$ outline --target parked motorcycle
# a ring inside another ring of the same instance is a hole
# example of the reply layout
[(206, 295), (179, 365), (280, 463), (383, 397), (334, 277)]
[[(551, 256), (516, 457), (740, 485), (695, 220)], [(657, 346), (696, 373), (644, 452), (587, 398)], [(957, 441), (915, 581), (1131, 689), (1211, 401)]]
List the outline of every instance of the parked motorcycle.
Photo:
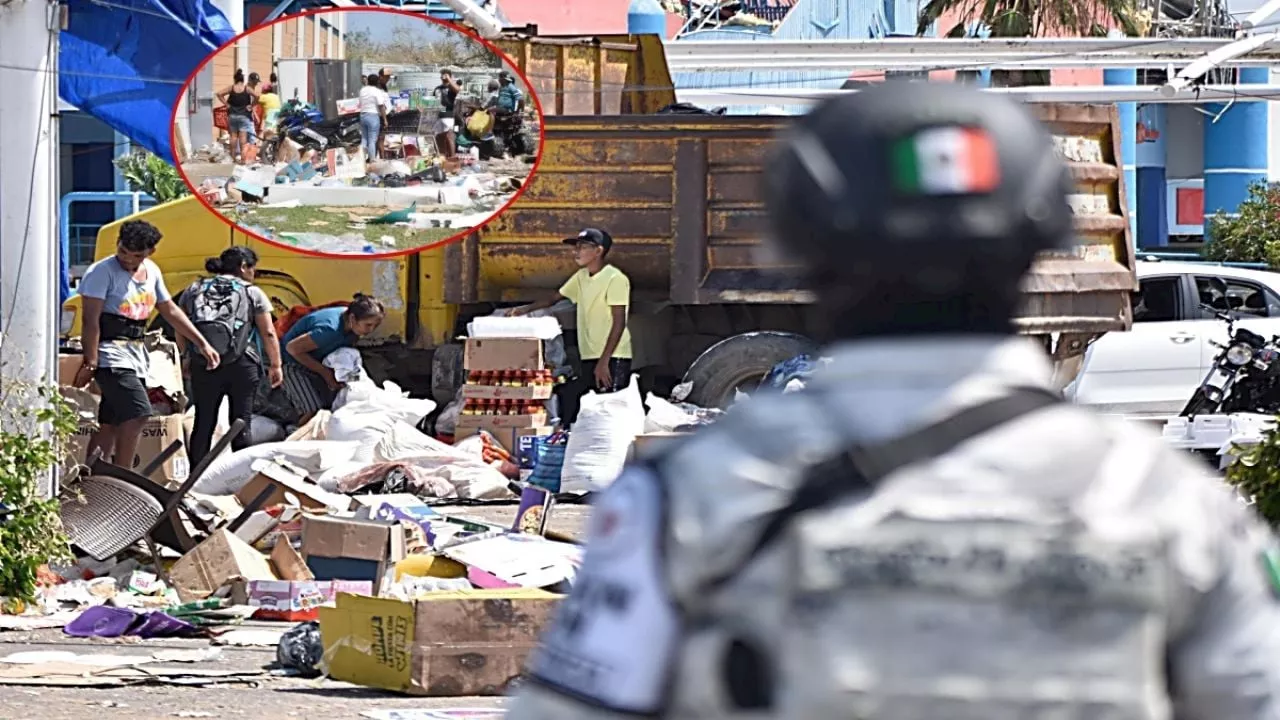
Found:
[(1229, 339), (1226, 343), (1210, 342), (1220, 349), (1209, 371), (1180, 414), (1183, 418), (1208, 414), (1227, 414), (1235, 412), (1255, 412), (1272, 413), (1280, 409), (1280, 352), (1277, 348), (1280, 335), (1270, 341), (1245, 328), (1237, 328), (1233, 317), (1224, 312), (1214, 311), (1216, 316), (1227, 324)]
[(322, 112), (312, 106), (291, 102), (280, 110), (276, 134), (264, 143), (260, 154), (266, 162), (276, 162), (281, 141), (286, 138), (298, 143), (303, 149), (310, 148), (321, 151), (337, 147), (348, 149), (359, 146), (361, 142), (359, 116), (354, 114), (341, 116), (332, 120), (325, 120)]
[(494, 135), (500, 142), (502, 147), (512, 158), (516, 158), (534, 153), (534, 144), (525, 129), (523, 112), (496, 112), (493, 130)]

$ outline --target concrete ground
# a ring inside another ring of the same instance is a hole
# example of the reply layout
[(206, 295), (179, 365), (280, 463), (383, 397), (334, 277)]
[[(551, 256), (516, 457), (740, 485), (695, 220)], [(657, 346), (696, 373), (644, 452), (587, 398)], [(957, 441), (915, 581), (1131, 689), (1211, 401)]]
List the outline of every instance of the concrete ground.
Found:
[[(225, 718), (239, 720), (278, 720), (285, 717), (306, 720), (355, 720), (365, 711), (460, 708), (501, 709), (505, 698), (413, 698), (335, 682), (275, 677), (265, 674), (248, 684), (199, 687), (172, 685), (154, 685), (123, 687), (50, 687), (0, 685), (0, 720), (85, 720), (155, 720), (174, 718)], [(143, 641), (134, 639), (96, 640), (65, 637), (59, 629), (28, 632), (0, 632), (0, 657), (19, 652), (72, 652), (80, 654), (147, 655), (163, 649), (194, 649), (208, 647), (208, 641), (173, 639)], [(223, 648), (218, 658), (197, 664), (202, 669), (248, 672), (261, 669), (274, 662), (275, 648)], [(146, 667), (164, 668), (163, 662)]]
[[(245, 672), (264, 671), (250, 682), (202, 687), (158, 684), (123, 687), (49, 687), (0, 684), (0, 720), (85, 720), (156, 720), (172, 718), (224, 718), (238, 720), (277, 720), (284, 718), (307, 720), (352, 720), (371, 710), (456, 709), (501, 709), (506, 699), (493, 697), (439, 698), (408, 697), (327, 680), (308, 680), (269, 675), (264, 669), (276, 659), (274, 647), (222, 647), (217, 658), (196, 664), (200, 669)], [(165, 649), (197, 649), (209, 647), (207, 639), (86, 639), (66, 637), (59, 628), (24, 632), (0, 632), (0, 657), (20, 652), (73, 652), (78, 654), (147, 655)], [(560, 505), (553, 509), (548, 529), (577, 538), (583, 537), (589, 508), (585, 505)], [(441, 512), (497, 523), (511, 523), (517, 506), (503, 506), (439, 507)], [(275, 623), (250, 623), (251, 627), (283, 628), (288, 625)], [(155, 663), (147, 668), (165, 668), (165, 663)]]

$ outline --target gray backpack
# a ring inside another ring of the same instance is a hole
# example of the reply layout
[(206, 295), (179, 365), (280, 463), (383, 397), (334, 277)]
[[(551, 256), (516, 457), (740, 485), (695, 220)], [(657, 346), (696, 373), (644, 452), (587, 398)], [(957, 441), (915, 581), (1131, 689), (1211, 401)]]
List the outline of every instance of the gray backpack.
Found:
[[(220, 355), (222, 366), (234, 362), (244, 355), (250, 346), (253, 327), (252, 303), (249, 294), (249, 286), (242, 281), (225, 276), (217, 276), (195, 282), (184, 295), (182, 306), (193, 324)], [(202, 363), (204, 359), (196, 356)]]

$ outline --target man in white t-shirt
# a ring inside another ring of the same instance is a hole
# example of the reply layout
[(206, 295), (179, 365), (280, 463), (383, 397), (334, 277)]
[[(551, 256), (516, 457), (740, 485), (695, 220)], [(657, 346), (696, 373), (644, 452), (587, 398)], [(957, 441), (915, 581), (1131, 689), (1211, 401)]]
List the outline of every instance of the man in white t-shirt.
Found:
[(358, 98), (362, 144), (368, 162), (379, 158), (378, 141), (381, 129), (385, 124), (387, 113), (391, 105), (389, 95), (379, 87), (380, 79), (377, 74), (371, 74), (366, 79), (366, 85), (361, 88)]

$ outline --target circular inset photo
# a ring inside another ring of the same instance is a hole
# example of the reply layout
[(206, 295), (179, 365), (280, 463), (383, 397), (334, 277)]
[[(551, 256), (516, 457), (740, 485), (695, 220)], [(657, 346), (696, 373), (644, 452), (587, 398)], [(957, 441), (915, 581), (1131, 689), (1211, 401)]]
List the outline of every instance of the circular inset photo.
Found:
[(420, 13), (353, 7), (295, 15), (251, 29), (215, 52), (189, 78), (174, 113), (173, 143), (180, 173), (202, 203), (239, 229), (274, 244), (308, 254), (383, 257), (416, 252), (460, 239), (495, 216), (518, 197), (535, 170), (541, 147), (541, 112), (525, 77), (501, 50), (466, 30)]

